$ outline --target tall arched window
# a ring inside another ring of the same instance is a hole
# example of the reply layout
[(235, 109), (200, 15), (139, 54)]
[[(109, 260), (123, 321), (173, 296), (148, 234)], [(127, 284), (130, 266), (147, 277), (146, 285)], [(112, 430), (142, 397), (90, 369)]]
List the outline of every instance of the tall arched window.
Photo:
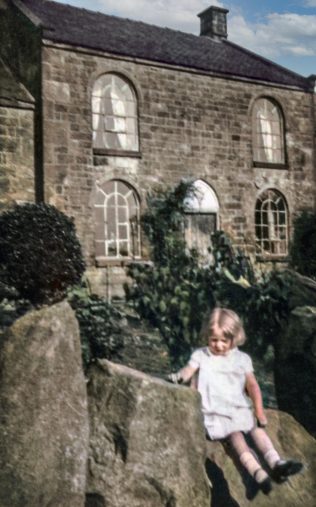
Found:
[(138, 196), (135, 190), (128, 184), (120, 180), (111, 180), (99, 187), (97, 192), (95, 206), (96, 233), (96, 257), (102, 257), (115, 259), (130, 258), (139, 258), (141, 250), (140, 245), (140, 208)]
[(253, 154), (254, 162), (265, 164), (285, 164), (284, 128), (283, 114), (279, 105), (273, 100), (266, 98), (260, 98), (255, 103), (253, 109)]
[(268, 189), (259, 196), (256, 203), (255, 216), (256, 244), (261, 255), (272, 257), (273, 256), (286, 256), (288, 252), (288, 209), (285, 199), (281, 193), (273, 189)]
[(185, 199), (186, 220), (185, 233), (185, 237), (188, 247), (196, 249), (202, 257), (207, 258), (209, 255), (209, 249), (211, 245), (211, 235), (217, 228), (218, 220), (219, 204), (215, 193), (211, 187), (205, 182), (199, 179), (193, 183), (193, 190), (189, 197)]
[(97, 149), (104, 149), (120, 151), (139, 151), (138, 132), (137, 109), (137, 101), (135, 92), (133, 88), (124, 78), (112, 73), (108, 73), (103, 75), (97, 79), (94, 85), (92, 93), (92, 112), (93, 134), (93, 147)]

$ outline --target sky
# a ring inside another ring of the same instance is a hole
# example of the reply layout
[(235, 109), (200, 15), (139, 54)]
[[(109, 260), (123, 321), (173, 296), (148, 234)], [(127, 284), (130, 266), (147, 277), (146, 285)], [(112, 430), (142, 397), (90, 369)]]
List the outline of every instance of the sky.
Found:
[(228, 39), (289, 69), (304, 76), (316, 74), (316, 0), (226, 0), (222, 2), (218, 0), (67, 0), (58, 2), (122, 17), (141, 21), (199, 35), (200, 21), (196, 15), (211, 5), (215, 5), (229, 9), (228, 18)]

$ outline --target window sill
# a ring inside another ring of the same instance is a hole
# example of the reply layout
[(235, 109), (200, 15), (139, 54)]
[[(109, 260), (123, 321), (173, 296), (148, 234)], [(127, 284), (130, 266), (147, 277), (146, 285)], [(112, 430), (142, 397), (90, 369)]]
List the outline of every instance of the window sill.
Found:
[(288, 170), (288, 165), (285, 163), (273, 163), (263, 162), (253, 161), (253, 165), (255, 168), (259, 168), (276, 169)]
[(93, 148), (93, 155), (96, 157), (112, 156), (123, 157), (137, 158), (141, 158), (141, 154), (140, 151), (120, 150)]
[(289, 262), (289, 258), (287, 255), (281, 256), (283, 255), (275, 255), (275, 256), (266, 254), (268, 255), (256, 255), (256, 261), (259, 262), (269, 262), (283, 263), (287, 263)]
[(143, 258), (127, 258), (121, 259), (101, 257), (96, 257), (95, 262), (96, 267), (126, 267), (131, 264), (135, 264), (139, 263), (140, 264), (149, 263), (148, 258), (147, 260)]

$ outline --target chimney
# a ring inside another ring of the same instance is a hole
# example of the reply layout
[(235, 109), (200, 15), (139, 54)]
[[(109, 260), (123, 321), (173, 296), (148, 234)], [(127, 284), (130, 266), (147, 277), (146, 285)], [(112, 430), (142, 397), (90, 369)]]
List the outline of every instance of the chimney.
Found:
[(218, 40), (227, 39), (227, 13), (230, 12), (226, 9), (214, 6), (210, 6), (199, 14), (201, 25), (200, 30), (200, 36), (207, 36), (213, 39)]

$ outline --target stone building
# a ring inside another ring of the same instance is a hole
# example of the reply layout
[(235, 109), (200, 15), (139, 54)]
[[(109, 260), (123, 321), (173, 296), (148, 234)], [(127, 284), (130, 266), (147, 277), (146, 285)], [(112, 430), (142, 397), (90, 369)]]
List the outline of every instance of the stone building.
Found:
[[(132, 259), (143, 259), (145, 255), (139, 222), (148, 190), (159, 184), (175, 186), (183, 177), (193, 180), (198, 191), (196, 198), (188, 202), (187, 241), (203, 252), (208, 244), (210, 232), (216, 228), (223, 229), (261, 261), (286, 262), (293, 218), (302, 208), (314, 208), (315, 146), (314, 77), (305, 78), (240, 47), (227, 39), (227, 9), (211, 7), (200, 13), (201, 35), (197, 36), (44, 0), (0, 0), (0, 53), (4, 63), (19, 80), (19, 86), (35, 97), (34, 145), (35, 198), (51, 203), (74, 218), (84, 250), (92, 283), (106, 287), (109, 295), (117, 294), (124, 274), (124, 265)], [(17, 165), (23, 186), (24, 167)]]
[(16, 80), (8, 68), (0, 57), (0, 210), (6, 208), (10, 203), (15, 202), (34, 201), (34, 196), (34, 100), (30, 94), (23, 85)]

